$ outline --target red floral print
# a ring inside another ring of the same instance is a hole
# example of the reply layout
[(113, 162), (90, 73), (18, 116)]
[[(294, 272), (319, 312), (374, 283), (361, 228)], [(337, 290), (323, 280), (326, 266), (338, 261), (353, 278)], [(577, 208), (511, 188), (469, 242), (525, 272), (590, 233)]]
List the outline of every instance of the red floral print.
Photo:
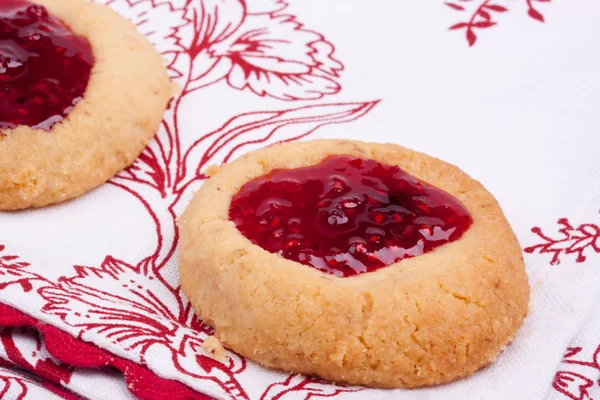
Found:
[(334, 48), (323, 40), (322, 36), (311, 31), (302, 29), (302, 24), (298, 23), (293, 16), (285, 15), (259, 14), (246, 16), (238, 31), (225, 40), (211, 47), (211, 54), (225, 64), (228, 71), (227, 81), (230, 86), (240, 90), (248, 89), (260, 96), (269, 96), (284, 100), (318, 99), (336, 93), (340, 90), (340, 85), (335, 81), (343, 66), (330, 56)]
[[(465, 0), (454, 0), (445, 2), (445, 5), (454, 10), (467, 14), (467, 19), (450, 26), (449, 30), (464, 30), (466, 39), (470, 47), (477, 42), (477, 30), (482, 29), (489, 28), (497, 24), (494, 18), (495, 14), (507, 12), (509, 8), (499, 4), (494, 0), (481, 0), (477, 1)], [(528, 10), (528, 15), (532, 18), (540, 22), (544, 22), (544, 18), (540, 11), (534, 5), (534, 3), (544, 3), (552, 1), (550, 0), (525, 0)]]
[(587, 359), (583, 356), (583, 347), (568, 347), (563, 358), (559, 371), (555, 375), (552, 385), (553, 389), (567, 398), (573, 400), (593, 400), (590, 396), (589, 391), (596, 383), (600, 374), (600, 366), (598, 358), (600, 351), (600, 345), (593, 352), (591, 358)]
[(290, 375), (285, 381), (275, 383), (269, 386), (259, 400), (278, 399), (286, 399), (290, 397), (296, 398), (299, 393), (307, 399), (322, 397), (326, 398), (330, 397), (334, 397), (338, 394), (346, 392), (359, 392), (361, 388), (346, 387), (342, 385), (335, 386), (323, 381), (298, 375)]
[[(294, 100), (316, 100), (337, 94), (341, 88), (338, 78), (344, 67), (333, 55), (335, 48), (322, 35), (307, 28), (294, 16), (286, 12), (287, 5), (284, 1), (198, 0), (97, 0), (114, 8), (133, 22), (155, 45), (167, 59), (170, 76), (182, 87), (181, 94), (171, 102), (157, 135), (131, 167), (117, 175), (110, 183), (135, 197), (154, 223), (156, 235), (155, 250), (133, 265), (108, 255), (100, 266), (73, 266), (73, 273), (53, 281), (31, 272), (27, 263), (12, 255), (4, 255), (4, 247), (0, 245), (0, 289), (19, 288), (25, 293), (35, 294), (43, 300), (41, 311), (78, 338), (69, 340), (72, 348), (91, 346), (78, 340), (92, 342), (126, 357), (128, 361), (102, 352), (90, 358), (115, 366), (126, 373), (135, 369), (139, 375), (150, 374), (148, 370), (131, 368), (132, 362), (175, 375), (180, 382), (237, 399), (249, 399), (240, 380), (247, 368), (246, 360), (230, 351), (224, 360), (214, 360), (202, 348), (203, 340), (212, 333), (211, 329), (196, 317), (189, 302), (181, 293), (173, 263), (178, 241), (177, 217), (206, 176), (204, 172), (208, 165), (226, 162), (246, 150), (279, 142), (300, 139), (329, 124), (348, 123), (366, 115), (379, 101), (345, 102), (337, 101), (291, 105)], [(241, 91), (282, 101), (283, 107), (266, 110), (254, 110), (231, 116), (216, 129), (208, 132), (191, 131), (182, 121), (191, 118), (181, 106), (202, 89), (215, 84), (226, 85), (232, 93)], [(350, 389), (334, 388), (321, 381), (280, 374), (264, 390), (263, 399), (283, 399), (305, 393), (305, 397), (329, 397)], [(57, 334), (45, 344), (56, 359), (71, 365), (86, 366), (73, 352), (65, 352)], [(160, 399), (161, 393), (146, 393), (148, 399)], [(138, 386), (132, 390), (139, 396), (145, 389)], [(161, 365), (153, 364), (151, 359), (161, 359)], [(41, 374), (41, 369), (30, 363), (35, 371)], [(38, 329), (44, 330), (52, 328), (41, 324)]]
[(560, 218), (557, 222), (560, 228), (558, 229), (559, 237), (554, 238), (549, 235), (544, 233), (540, 227), (535, 227), (531, 230), (541, 239), (541, 243), (527, 247), (523, 250), (527, 253), (539, 252), (541, 254), (548, 253), (552, 255), (550, 264), (555, 265), (560, 264), (562, 257), (573, 254), (577, 263), (584, 262), (587, 258), (586, 253), (592, 251), (596, 253), (600, 253), (600, 228), (597, 224), (589, 223), (583, 223), (576, 227), (571, 224), (567, 218)]

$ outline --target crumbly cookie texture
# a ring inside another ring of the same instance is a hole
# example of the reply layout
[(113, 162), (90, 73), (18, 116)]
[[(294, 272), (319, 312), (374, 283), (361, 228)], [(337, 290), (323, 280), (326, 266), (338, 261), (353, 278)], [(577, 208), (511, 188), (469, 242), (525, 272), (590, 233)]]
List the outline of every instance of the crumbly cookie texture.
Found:
[[(280, 145), (250, 153), (225, 166), (200, 189), (180, 220), (180, 271), (182, 287), (200, 318), (215, 328), (215, 334), (225, 346), (265, 366), (305, 374), (316, 375), (329, 380), (384, 388), (411, 387), (439, 384), (470, 375), (494, 361), (515, 336), (527, 313), (529, 296), (529, 285), (519, 244), (495, 198), (479, 183), (454, 166), (424, 154), (396, 145), (334, 140), (319, 140)], [(253, 244), (240, 233), (228, 216), (231, 199), (247, 181), (279, 168), (294, 168), (316, 164), (333, 154), (356, 156), (398, 166), (418, 178), (442, 189), (459, 199), (472, 215), (473, 223), (461, 238), (426, 254), (404, 260), (373, 272), (347, 278), (339, 278), (270, 253)]]
[(61, 123), (54, 126), (50, 132), (23, 126), (4, 132), (0, 137), (0, 210), (11, 210), (43, 206), (64, 201), (81, 195), (103, 183), (134, 161), (157, 131), (165, 108), (175, 89), (169, 80), (161, 56), (133, 25), (108, 7), (83, 0), (33, 0), (47, 8), (50, 13), (65, 22), (77, 35), (87, 38), (94, 52), (95, 62), (84, 97)]

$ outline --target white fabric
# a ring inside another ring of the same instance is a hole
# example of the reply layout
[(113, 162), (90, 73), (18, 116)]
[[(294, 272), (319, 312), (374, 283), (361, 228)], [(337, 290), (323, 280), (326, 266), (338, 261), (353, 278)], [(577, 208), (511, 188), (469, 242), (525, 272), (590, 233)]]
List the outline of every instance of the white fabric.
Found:
[[(173, 64), (172, 74), (188, 91), (176, 111), (168, 111), (158, 137), (145, 153), (147, 157), (173, 151), (173, 136), (180, 136), (179, 184), (167, 183), (164, 193), (155, 188), (169, 179), (177, 180), (177, 159), (157, 156), (156, 163), (138, 161), (135, 168), (82, 198), (58, 206), (14, 213), (0, 213), (0, 256), (20, 256), (0, 263), (1, 277), (0, 301), (131, 361), (143, 362), (159, 376), (174, 379), (217, 398), (302, 400), (312, 393), (343, 399), (561, 399), (567, 396), (551, 387), (557, 370), (575, 367), (559, 363), (568, 345), (581, 346), (590, 360), (600, 338), (595, 338), (600, 277), (600, 232), (593, 229), (599, 225), (600, 141), (597, 130), (600, 125), (600, 54), (597, 50), (599, 3), (589, 0), (574, 2), (533, 1), (531, 12), (526, 1), (452, 1), (458, 11), (440, 1), (402, 2), (345, 0), (292, 2), (248, 0), (245, 7), (235, 0), (201, 0), (164, 2), (115, 0), (110, 5), (135, 22)], [(540, 253), (539, 247), (524, 255), (532, 288), (531, 312), (515, 341), (495, 364), (462, 381), (434, 388), (390, 391), (339, 387), (265, 370), (232, 354), (224, 365), (209, 360), (199, 345), (209, 332), (200, 330), (177, 287), (174, 216), (181, 213), (200, 181), (189, 184), (196, 170), (257, 147), (309, 133), (308, 138), (344, 138), (397, 143), (449, 161), (482, 182), (498, 199), (524, 248), (550, 242), (530, 230), (537, 225), (548, 239), (560, 239), (548, 249), (559, 249), (559, 264), (551, 265), (553, 252)], [(199, 53), (190, 70), (188, 55), (177, 46), (192, 46), (194, 14), (197, 21), (216, 21), (211, 30), (196, 28), (210, 46)], [(474, 17), (476, 41), (470, 47), (465, 28), (447, 29), (471, 19), (478, 8), (484, 12)], [(561, 234), (557, 219), (567, 217), (574, 228)], [(183, 158), (193, 142), (209, 132), (214, 133)], [(594, 383), (585, 393), (599, 393), (591, 366), (586, 376)], [(96, 378), (77, 376), (78, 388)], [(269, 137), (258, 145), (246, 142)], [(263, 45), (256, 48), (247, 44), (255, 40)], [(578, 260), (577, 248), (587, 258)], [(29, 281), (31, 291), (18, 281)], [(100, 321), (106, 329), (91, 326)], [(156, 171), (170, 171), (163, 178)], [(587, 320), (588, 327), (577, 336)]]

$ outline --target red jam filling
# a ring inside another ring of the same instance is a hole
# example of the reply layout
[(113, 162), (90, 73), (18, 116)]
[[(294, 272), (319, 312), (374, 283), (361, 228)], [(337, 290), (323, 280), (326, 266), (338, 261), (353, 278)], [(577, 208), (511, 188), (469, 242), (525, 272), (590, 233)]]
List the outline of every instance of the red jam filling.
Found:
[(233, 197), (229, 212), (230, 217), (241, 233), (253, 243), (280, 256), (340, 277), (346, 277), (377, 270), (406, 258), (418, 256), (459, 238), (471, 226), (472, 220), (467, 210), (457, 199), (442, 190), (420, 181), (398, 167), (348, 156), (332, 156), (317, 165), (302, 168), (277, 170), (249, 182)]
[(75, 35), (63, 22), (49, 15), (45, 7), (23, 0), (0, 0), (0, 130), (11, 129), (21, 125), (48, 130), (56, 123), (62, 121), (82, 97), (86, 89), (94, 61), (92, 48), (86, 39)]

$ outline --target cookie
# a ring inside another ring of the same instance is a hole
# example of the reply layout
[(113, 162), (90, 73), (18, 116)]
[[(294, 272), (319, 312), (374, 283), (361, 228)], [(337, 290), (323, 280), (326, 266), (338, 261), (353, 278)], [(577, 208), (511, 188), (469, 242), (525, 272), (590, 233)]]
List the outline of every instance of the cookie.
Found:
[(180, 283), (199, 317), (215, 328), (215, 336), (229, 348), (265, 366), (346, 383), (388, 388), (407, 388), (445, 383), (469, 375), (494, 361), (515, 336), (528, 310), (529, 290), (521, 249), (497, 201), (484, 187), (456, 167), (429, 156), (396, 145), (334, 140), (320, 140), (279, 145), (250, 153), (223, 167), (202, 186), (180, 219)]
[(157, 131), (166, 106), (174, 91), (160, 55), (133, 25), (108, 7), (83, 0), (37, 0), (33, 3), (25, 0), (3, 0), (0, 4), (0, 39), (10, 44), (0, 50), (2, 68), (0, 86), (0, 210), (11, 210), (43, 206), (64, 201), (81, 195), (105, 182), (134, 161)]

